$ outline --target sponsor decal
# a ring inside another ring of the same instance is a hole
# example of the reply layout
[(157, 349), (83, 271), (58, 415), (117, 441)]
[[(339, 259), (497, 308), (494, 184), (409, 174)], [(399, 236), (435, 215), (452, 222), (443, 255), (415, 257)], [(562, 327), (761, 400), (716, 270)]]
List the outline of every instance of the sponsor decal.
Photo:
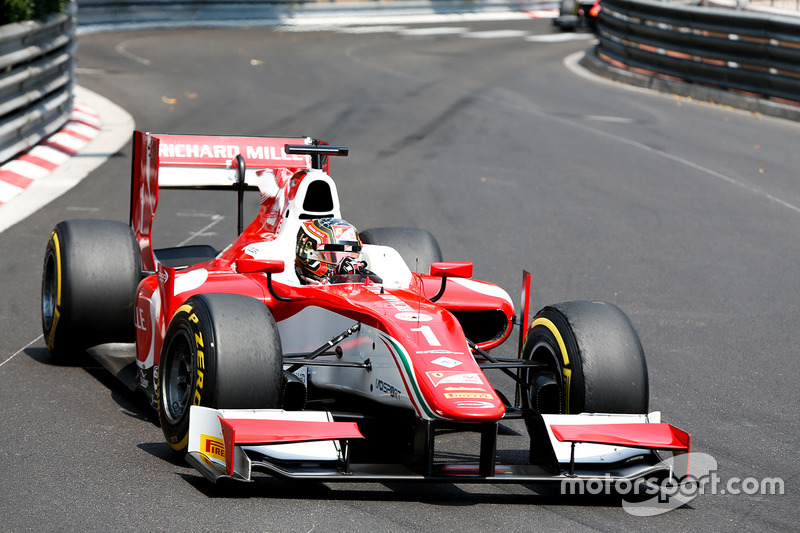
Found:
[(339, 224), (330, 224), (331, 230), (333, 231), (334, 237), (338, 240), (358, 241), (358, 238), (355, 232), (355, 228), (351, 226), (347, 225)]
[(462, 362), (449, 358), (445, 357), (441, 357), (434, 360), (430, 363), (448, 368), (452, 368), (458, 366), (462, 364)]
[(169, 275), (166, 270), (159, 270), (158, 274), (158, 278), (161, 283), (165, 283), (169, 280)]
[(493, 397), (490, 393), (467, 392), (444, 392), (444, 397), (448, 399), (492, 399)]
[(139, 367), (137, 374), (137, 381), (140, 387), (144, 389), (148, 389), (149, 387), (149, 382), (144, 372), (145, 371), (140, 368)]
[(302, 383), (307, 386), (308, 386), (308, 366), (304, 366), (297, 370), (298, 371), (293, 372), (294, 375), (299, 378)]
[(427, 322), (433, 320), (432, 317), (423, 313), (417, 313), (413, 312), (401, 312), (394, 315), (394, 317), (398, 320), (410, 322)]
[(381, 379), (376, 379), (376, 389), (382, 393), (387, 394), (391, 397), (398, 400), (402, 393), (401, 390), (390, 384), (386, 382)]
[(135, 328), (143, 331), (147, 331), (145, 316), (145, 310), (142, 308), (137, 306), (134, 310), (134, 322)]
[[(399, 312), (404, 313), (411, 315), (414, 315), (413, 321), (417, 321), (417, 317), (414, 309), (404, 301), (392, 294), (387, 293), (379, 294), (375, 294), (380, 298), (387, 304), (395, 309)], [(405, 320), (401, 318), (400, 320)]]
[(281, 146), (270, 146), (250, 144), (246, 143), (226, 144), (184, 143), (180, 142), (170, 143), (162, 140), (159, 144), (159, 159), (169, 164), (195, 164), (199, 162), (212, 163), (216, 161), (231, 161), (239, 154), (243, 155), (247, 161), (265, 162), (270, 161), (285, 161), (302, 163), (306, 160), (302, 154), (286, 154)]
[(450, 387), (445, 387), (445, 389), (443, 390), (450, 391), (475, 391), (486, 392), (487, 389), (483, 387), (476, 387), (454, 386), (448, 386)]
[(190, 305), (184, 304), (174, 313), (177, 314), (183, 312), (188, 314), (187, 320), (196, 325), (191, 328), (194, 329), (194, 337), (196, 353), (196, 368), (197, 374), (195, 380), (195, 390), (192, 402), (195, 405), (201, 405), (204, 388), (205, 356), (204, 352), (205, 348), (202, 332), (200, 329), (200, 320)]
[(461, 408), (476, 409), (483, 409), (494, 408), (495, 406), (493, 403), (484, 401), (475, 400), (471, 401), (467, 400), (468, 401), (460, 401), (456, 402), (456, 406)]
[(428, 371), (426, 374), (436, 388), (441, 384), (484, 384), (479, 373), (465, 373), (457, 371)]
[(200, 450), (206, 455), (220, 460), (225, 461), (225, 451), (224, 442), (220, 439), (209, 435), (201, 434)]

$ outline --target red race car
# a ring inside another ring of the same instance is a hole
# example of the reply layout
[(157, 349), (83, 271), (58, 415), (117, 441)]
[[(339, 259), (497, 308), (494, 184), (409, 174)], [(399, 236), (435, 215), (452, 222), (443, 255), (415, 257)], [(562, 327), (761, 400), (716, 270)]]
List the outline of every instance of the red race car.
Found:
[[(613, 304), (579, 301), (546, 306), (528, 321), (530, 274), (523, 274), (523, 298), (518, 310), (502, 287), (472, 279), (472, 263), (444, 262), (433, 235), (418, 228), (375, 228), (359, 232), (342, 217), (336, 186), (329, 174), (328, 157), (347, 155), (348, 149), (307, 138), (229, 137), (134, 133), (130, 222), (73, 219), (57, 224), (46, 246), (42, 294), (43, 332), (54, 357), (70, 358), (86, 350), (132, 389), (143, 391), (157, 411), (166, 442), (212, 482), (222, 477), (249, 480), (255, 469), (288, 479), (366, 481), (407, 480), (458, 482), (558, 482), (567, 479), (637, 480), (685, 473), (691, 436), (648, 412), (648, 374), (641, 343), (628, 318)], [(196, 245), (153, 250), (150, 232), (161, 188), (198, 188), (237, 191), (240, 235), (223, 251)], [(498, 462), (498, 427), (513, 419), (526, 422), (528, 451), (519, 465)], [(441, 437), (458, 431), (480, 435), (474, 449), (443, 457), (436, 449)], [(243, 193), (258, 188), (262, 197), (257, 217), (245, 227), (242, 220)], [(509, 338), (515, 325), (519, 328), (519, 357), (501, 358), (488, 353)], [(511, 377), (517, 390), (512, 402), (488, 378), (495, 373)]]

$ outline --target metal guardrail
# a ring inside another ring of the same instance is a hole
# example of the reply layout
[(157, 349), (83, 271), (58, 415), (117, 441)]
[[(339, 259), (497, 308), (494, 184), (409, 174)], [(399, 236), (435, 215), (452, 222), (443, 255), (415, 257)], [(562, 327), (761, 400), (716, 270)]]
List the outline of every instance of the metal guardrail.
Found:
[(800, 18), (716, 8), (690, 7), (647, 0), (603, 0), (598, 26), (599, 43), (594, 51), (596, 58), (614, 69), (664, 80), (667, 87), (672, 80), (725, 91), (743, 96), (765, 99), (778, 104), (800, 105)]
[(43, 138), (60, 129), (69, 118), (73, 107), (73, 90), (75, 82), (74, 56), (76, 47), (75, 32), (76, 28), (74, 3), (65, 14), (52, 15), (45, 22), (31, 21), (0, 26), (0, 163), (6, 162), (18, 154), (36, 145)]
[(79, 0), (80, 32), (103, 30), (126, 25), (149, 28), (211, 25), (215, 26), (241, 24), (259, 25), (288, 22), (295, 18), (303, 19), (347, 16), (368, 13), (373, 16), (424, 13), (436, 13), (440, 14), (520, 9), (543, 0)]

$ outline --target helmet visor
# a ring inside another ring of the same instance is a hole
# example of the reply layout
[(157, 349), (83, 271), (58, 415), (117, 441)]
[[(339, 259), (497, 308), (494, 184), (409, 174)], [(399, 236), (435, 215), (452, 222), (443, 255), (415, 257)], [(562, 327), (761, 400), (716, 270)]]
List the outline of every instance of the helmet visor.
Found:
[(310, 251), (309, 258), (329, 264), (335, 265), (339, 263), (342, 259), (347, 258), (360, 259), (361, 246), (357, 244), (343, 244), (327, 244), (322, 246), (321, 249)]

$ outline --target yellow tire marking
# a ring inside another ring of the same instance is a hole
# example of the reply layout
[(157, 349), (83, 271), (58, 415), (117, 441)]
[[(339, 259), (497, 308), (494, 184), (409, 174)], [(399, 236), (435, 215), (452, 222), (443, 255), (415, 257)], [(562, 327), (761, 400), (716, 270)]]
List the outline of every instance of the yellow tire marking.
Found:
[(60, 245), (56, 232), (51, 232), (51, 239), (54, 245), (56, 262), (56, 301), (53, 312), (52, 322), (46, 345), (48, 349), (52, 351), (54, 348), (55, 333), (60, 317), (61, 293), (61, 281), (62, 277), (61, 268)]
[(187, 313), (191, 313), (192, 309), (191, 305), (185, 304), (184, 304), (178, 308), (173, 315), (173, 317), (179, 313), (179, 312), (183, 311)]
[(56, 233), (52, 232), (52, 239), (54, 244), (56, 259), (57, 284), (56, 305), (60, 307), (61, 301), (61, 269), (60, 246), (59, 241)]
[(540, 317), (533, 321), (530, 328), (541, 325), (547, 328), (555, 337), (560, 349), (564, 364), (565, 365), (569, 365), (569, 359), (563, 338), (553, 322), (546, 318)]
[(530, 330), (536, 326), (540, 325), (548, 329), (553, 335), (558, 345), (561, 355), (563, 361), (562, 372), (565, 400), (565, 412), (570, 414), (570, 396), (571, 374), (571, 368), (566, 368), (569, 364), (569, 359), (565, 344), (562, 336), (558, 329), (552, 321), (543, 317), (539, 317), (531, 323)]

